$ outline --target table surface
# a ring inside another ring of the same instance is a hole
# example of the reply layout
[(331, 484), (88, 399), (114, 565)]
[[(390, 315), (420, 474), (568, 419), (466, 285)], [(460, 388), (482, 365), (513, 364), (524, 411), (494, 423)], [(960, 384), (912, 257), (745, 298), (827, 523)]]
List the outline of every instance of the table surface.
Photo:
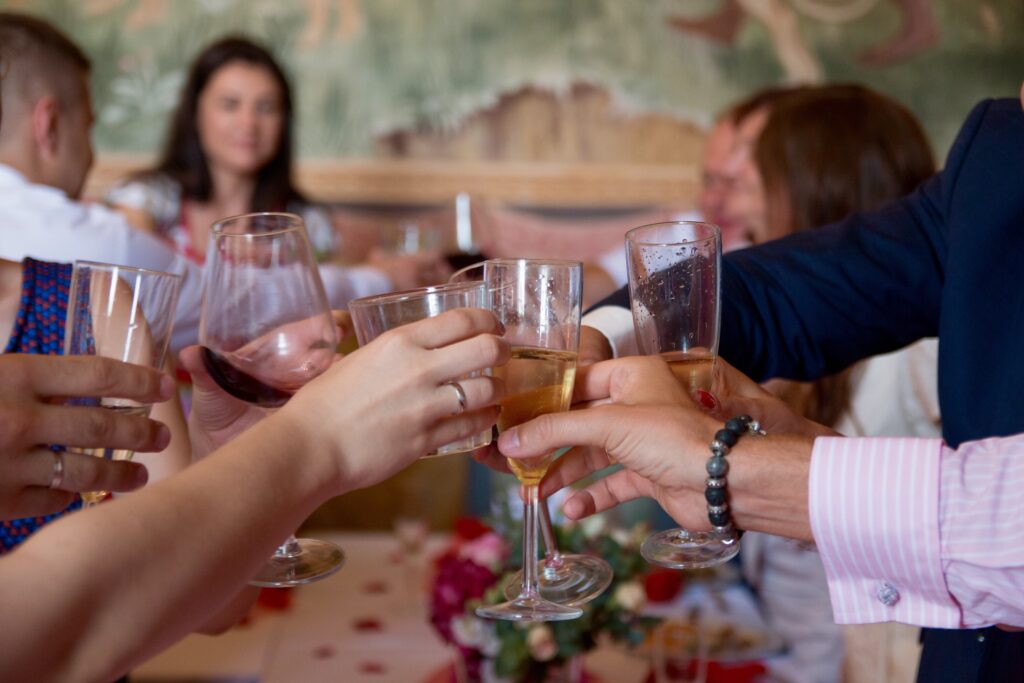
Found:
[[(315, 683), (321, 681), (419, 683), (452, 661), (452, 653), (428, 625), (425, 587), (426, 573), (398, 560), (399, 544), (392, 534), (317, 533), (318, 537), (336, 542), (346, 551), (346, 566), (330, 578), (294, 589), (290, 609), (279, 611), (259, 608), (248, 622), (216, 637), (191, 635), (136, 669), (131, 676), (132, 683), (240, 683), (259, 681), (266, 683)], [(640, 683), (649, 671), (646, 661), (613, 649), (600, 649), (587, 655), (584, 665), (607, 682)], [(444, 538), (431, 536), (418, 562), (422, 566), (443, 547)]]

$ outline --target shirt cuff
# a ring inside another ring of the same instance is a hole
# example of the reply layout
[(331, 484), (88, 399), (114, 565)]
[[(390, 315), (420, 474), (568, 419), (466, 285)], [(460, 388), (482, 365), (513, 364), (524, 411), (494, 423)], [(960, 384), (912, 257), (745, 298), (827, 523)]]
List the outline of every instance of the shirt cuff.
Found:
[(812, 453), (809, 482), (809, 509), (811, 526), (826, 572), (836, 623), (873, 623), (891, 621), (941, 628), (959, 628), (962, 614), (946, 585), (942, 569), (939, 522), (940, 458), (943, 446), (941, 439), (859, 438), (817, 438)]
[(611, 346), (614, 358), (638, 354), (632, 314), (629, 309), (616, 306), (604, 306), (590, 312), (583, 316), (581, 323), (598, 330), (607, 338)]

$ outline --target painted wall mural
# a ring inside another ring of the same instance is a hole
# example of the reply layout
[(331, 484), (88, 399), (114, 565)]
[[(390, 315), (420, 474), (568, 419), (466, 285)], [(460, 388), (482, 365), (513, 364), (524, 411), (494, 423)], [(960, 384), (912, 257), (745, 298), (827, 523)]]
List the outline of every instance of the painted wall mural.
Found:
[[(73, 35), (95, 60), (94, 89), (98, 115), (95, 137), (99, 152), (150, 153), (158, 146), (190, 58), (206, 43), (227, 33), (246, 33), (273, 47), (293, 76), (298, 91), (300, 149), (306, 158), (396, 157), (404, 154), (462, 158), (530, 158), (538, 154), (567, 154), (581, 160), (627, 155), (644, 145), (551, 145), (525, 134), (525, 147), (495, 144), (493, 134), (475, 146), (463, 139), (453, 146), (436, 143), (499, 111), (497, 126), (538, 125), (538, 135), (559, 135), (558, 111), (572, 111), (578, 136), (589, 130), (595, 140), (609, 134), (607, 120), (673, 121), (698, 133), (725, 104), (756, 88), (788, 82), (861, 81), (905, 101), (924, 120), (941, 158), (970, 107), (982, 97), (1015, 95), (1024, 76), (1024, 3), (1016, 0), (500, 0), (4, 0), (0, 6), (45, 15)], [(554, 99), (553, 124), (541, 105), (523, 105), (523, 98)], [(686, 134), (666, 133), (666, 138), (687, 148)], [(528, 112), (501, 117), (505, 105)], [(606, 123), (587, 127), (586, 117), (599, 117)]]

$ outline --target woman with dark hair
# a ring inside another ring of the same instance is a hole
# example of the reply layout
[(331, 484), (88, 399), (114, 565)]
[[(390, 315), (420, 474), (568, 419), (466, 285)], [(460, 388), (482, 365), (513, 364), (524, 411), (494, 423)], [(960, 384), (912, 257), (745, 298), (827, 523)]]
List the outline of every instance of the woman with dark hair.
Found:
[[(153, 168), (139, 173), (109, 193), (107, 201), (125, 213), (134, 225), (170, 239), (182, 252), (198, 262), (203, 262), (210, 225), (223, 217), (254, 211), (289, 211), (303, 216), (312, 243), (320, 259), (327, 261), (338, 252), (338, 240), (328, 212), (306, 200), (292, 180), (294, 107), (290, 85), (281, 67), (267, 50), (246, 38), (227, 37), (205, 48), (191, 66), (177, 111), (173, 117), (163, 153)], [(438, 254), (374, 255), (367, 267), (347, 268), (355, 296), (443, 281), (447, 274)]]

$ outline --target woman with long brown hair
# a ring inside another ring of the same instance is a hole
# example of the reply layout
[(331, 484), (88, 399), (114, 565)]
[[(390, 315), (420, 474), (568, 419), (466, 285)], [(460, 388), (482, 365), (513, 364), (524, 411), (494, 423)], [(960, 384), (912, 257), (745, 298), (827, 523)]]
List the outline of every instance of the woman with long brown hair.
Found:
[[(341, 246), (328, 211), (309, 201), (293, 183), (294, 138), (294, 102), (290, 85), (280, 65), (267, 49), (243, 37), (226, 37), (211, 44), (196, 57), (190, 69), (159, 160), (151, 169), (140, 172), (110, 192), (106, 200), (124, 213), (136, 227), (152, 231), (172, 241), (181, 252), (200, 263), (204, 258), (210, 225), (224, 217), (256, 211), (289, 211), (303, 216), (313, 246), (322, 262), (336, 257)], [(353, 297), (443, 281), (449, 272), (437, 253), (394, 255), (376, 251), (366, 267), (346, 269)]]

